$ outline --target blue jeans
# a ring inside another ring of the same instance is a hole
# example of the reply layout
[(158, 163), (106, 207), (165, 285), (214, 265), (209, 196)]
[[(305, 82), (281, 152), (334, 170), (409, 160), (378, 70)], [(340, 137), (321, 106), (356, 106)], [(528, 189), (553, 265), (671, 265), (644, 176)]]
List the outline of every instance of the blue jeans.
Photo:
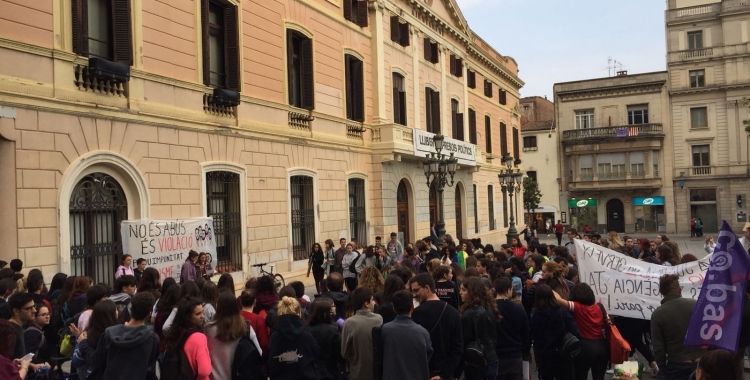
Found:
[(498, 362), (491, 364), (489, 364), (487, 369), (486, 376), (487, 380), (495, 380), (497, 377), (499, 368), (498, 366)]

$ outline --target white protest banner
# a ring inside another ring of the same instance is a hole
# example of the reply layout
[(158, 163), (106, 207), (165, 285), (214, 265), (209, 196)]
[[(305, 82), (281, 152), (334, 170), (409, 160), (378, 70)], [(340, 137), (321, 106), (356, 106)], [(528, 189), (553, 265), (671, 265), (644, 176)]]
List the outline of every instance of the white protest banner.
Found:
[(121, 223), (121, 234), (123, 245), (123, 252), (132, 255), (134, 267), (138, 258), (145, 258), (148, 267), (156, 268), (160, 273), (162, 281), (169, 276), (179, 280), (180, 269), (187, 258), (190, 250), (207, 253), (210, 258), (216, 258), (216, 241), (214, 237), (213, 218), (200, 218), (165, 220), (153, 220), (149, 219), (135, 220), (126, 220)]
[(650, 320), (653, 312), (660, 304), (662, 299), (659, 289), (659, 278), (665, 274), (677, 274), (680, 278), (680, 283), (683, 297), (697, 299), (710, 262), (711, 254), (700, 260), (671, 267), (647, 263), (598, 245), (580, 240), (575, 240), (576, 254), (578, 264), (580, 281), (588, 284), (592, 289), (598, 302), (602, 303), (611, 315)]

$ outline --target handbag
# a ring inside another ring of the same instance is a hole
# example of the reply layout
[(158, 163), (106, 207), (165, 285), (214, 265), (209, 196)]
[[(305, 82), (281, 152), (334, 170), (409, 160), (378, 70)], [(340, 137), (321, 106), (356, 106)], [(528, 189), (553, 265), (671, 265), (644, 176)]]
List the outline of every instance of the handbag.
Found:
[(602, 304), (598, 303), (603, 315), (604, 330), (605, 336), (608, 342), (610, 350), (610, 362), (613, 364), (621, 364), (629, 360), (629, 356), (631, 351), (631, 346), (621, 335), (618, 328), (612, 323)]
[(464, 361), (467, 366), (482, 370), (487, 367), (487, 361), (484, 352), (484, 346), (477, 333), (477, 326), (474, 317), (470, 314), (469, 318), (471, 319), (474, 332), (475, 339), (467, 344), (464, 350)]
[(565, 326), (565, 317), (561, 311), (563, 330), (565, 333), (562, 338), (560, 349), (563, 354), (565, 358), (574, 359), (580, 355), (581, 348), (581, 344), (579, 339), (575, 335), (571, 333), (566, 331)]

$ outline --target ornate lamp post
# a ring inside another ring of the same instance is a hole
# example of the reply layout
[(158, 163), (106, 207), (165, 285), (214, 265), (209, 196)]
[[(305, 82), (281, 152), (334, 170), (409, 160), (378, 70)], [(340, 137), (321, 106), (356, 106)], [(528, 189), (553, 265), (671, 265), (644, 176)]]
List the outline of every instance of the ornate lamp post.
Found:
[[(436, 231), (439, 240), (442, 240), (446, 233), (443, 212), (443, 193), (445, 186), (453, 187), (454, 183), (454, 177), (456, 170), (458, 161), (451, 152), (449, 157), (441, 153), (445, 137), (442, 135), (437, 135), (433, 137), (434, 146), (437, 153), (426, 154), (427, 160), (423, 162), (423, 167), (427, 182), (428, 189), (434, 184), (438, 193), (438, 219), (436, 227)], [(450, 181), (446, 178), (450, 174)]]
[[(510, 204), (512, 208), (514, 206), (513, 197), (516, 192), (520, 194), (523, 178), (522, 180), (523, 175), (517, 167), (520, 162), (518, 159), (514, 160), (510, 155), (505, 155), (502, 160), (507, 169), (502, 171), (498, 174), (503, 194), (508, 194), (510, 198)], [(518, 239), (519, 235), (515, 226), (515, 212), (511, 209), (510, 216), (510, 222), (507, 237), (507, 243), (511, 244), (513, 238)]]

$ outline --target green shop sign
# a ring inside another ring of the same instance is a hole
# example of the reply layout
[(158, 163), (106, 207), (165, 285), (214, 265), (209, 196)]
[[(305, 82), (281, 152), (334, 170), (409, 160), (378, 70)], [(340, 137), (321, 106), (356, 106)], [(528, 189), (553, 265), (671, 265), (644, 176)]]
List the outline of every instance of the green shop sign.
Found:
[(578, 200), (574, 199), (570, 199), (569, 201), (568, 199), (568, 207), (570, 208), (591, 207), (596, 207), (597, 203), (596, 199), (584, 199)]

